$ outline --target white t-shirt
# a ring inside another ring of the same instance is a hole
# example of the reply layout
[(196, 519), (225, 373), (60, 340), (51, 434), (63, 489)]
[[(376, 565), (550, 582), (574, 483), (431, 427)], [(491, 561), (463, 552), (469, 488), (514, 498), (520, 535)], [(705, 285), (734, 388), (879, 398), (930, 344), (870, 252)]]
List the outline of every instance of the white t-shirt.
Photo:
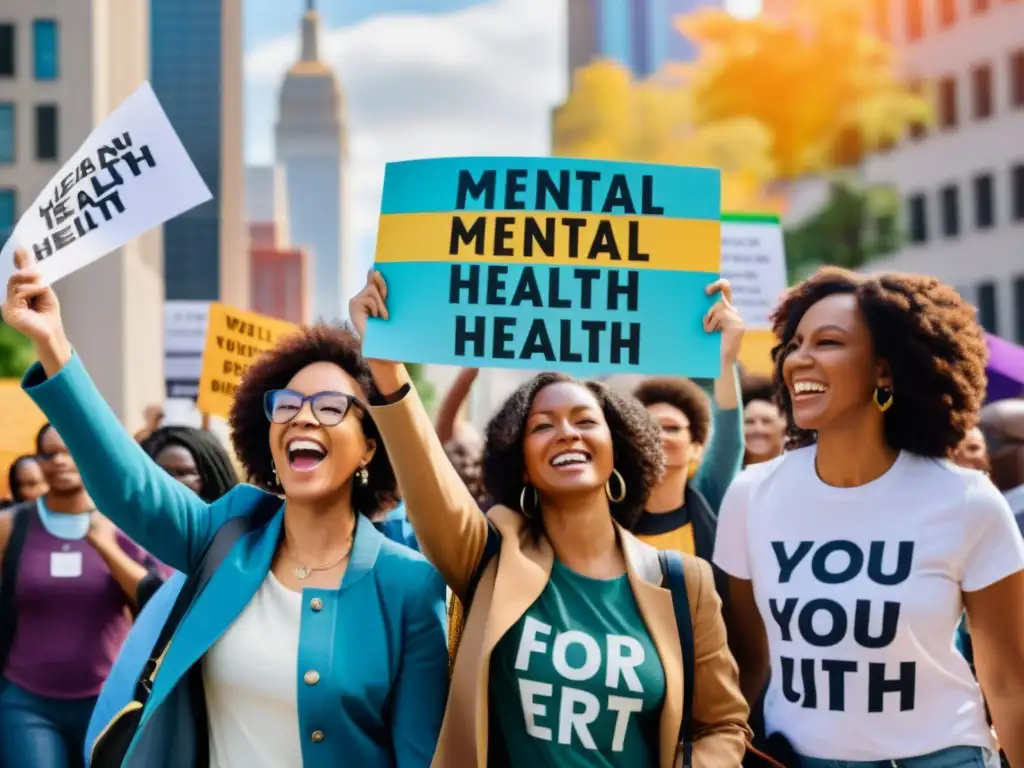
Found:
[(826, 486), (817, 475), (813, 445), (744, 471), (729, 488), (720, 511), (714, 562), (733, 577), (751, 580), (768, 636), (772, 673), (764, 710), (768, 733), (782, 732), (802, 756), (845, 761), (891, 760), (927, 754), (950, 746), (994, 747), (979, 688), (967, 664), (954, 645), (954, 631), (963, 611), (962, 592), (982, 589), (1024, 568), (1024, 542), (1004, 499), (984, 474), (903, 452), (885, 475), (857, 489)]
[(271, 572), (248, 605), (205, 657), (203, 672), (209, 723), (211, 768), (277, 768), (302, 765), (297, 704), (298, 677), (297, 672), (302, 596), (284, 587)]

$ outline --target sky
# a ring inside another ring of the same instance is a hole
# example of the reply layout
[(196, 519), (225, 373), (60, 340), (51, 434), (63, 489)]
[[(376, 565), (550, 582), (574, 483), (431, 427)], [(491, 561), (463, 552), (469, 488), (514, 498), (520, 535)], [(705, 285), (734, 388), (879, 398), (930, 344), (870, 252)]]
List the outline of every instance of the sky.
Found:
[[(321, 56), (337, 71), (345, 98), (349, 136), (349, 217), (355, 230), (352, 240), (361, 269), (372, 263), (384, 165), (387, 161), (425, 157), (469, 155), (541, 155), (548, 154), (551, 110), (566, 97), (565, 0), (316, 0), (324, 22)], [(246, 5), (245, 103), (247, 164), (272, 163), (278, 91), (285, 72), (298, 56), (300, 19), (306, 0), (250, 0)]]

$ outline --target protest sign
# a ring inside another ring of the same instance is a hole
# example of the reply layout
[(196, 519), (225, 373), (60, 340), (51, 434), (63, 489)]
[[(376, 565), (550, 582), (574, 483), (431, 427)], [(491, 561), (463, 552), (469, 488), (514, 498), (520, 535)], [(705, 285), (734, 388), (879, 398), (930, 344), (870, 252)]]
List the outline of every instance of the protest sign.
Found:
[(616, 373), (673, 374), (714, 378), (720, 370), (720, 336), (703, 332), (702, 319), (714, 300), (704, 289), (718, 277), (720, 245), (720, 176), (718, 170), (555, 158), (454, 158), (391, 163), (386, 168), (375, 265), (387, 281), (389, 321), (370, 319), (364, 344), (367, 357), (461, 366), (554, 369), (582, 376)]
[(164, 370), (166, 386), (166, 397), (171, 399), (182, 398), (195, 399), (198, 395), (198, 390), (206, 341), (210, 305), (209, 301), (174, 300), (165, 302), (164, 329)]
[(5, 379), (0, 381), (0, 458), (0, 496), (10, 498), (10, 490), (7, 486), (7, 469), (20, 455), (35, 455), (35, 439), (39, 430), (46, 422), (46, 418), (22, 388), (19, 379)]
[(209, 305), (209, 315), (197, 404), (202, 413), (226, 418), (229, 414), (235, 391), (244, 374), (263, 352), (274, 347), (279, 339), (299, 329), (293, 324), (247, 311), (241, 311), (216, 302)]
[(733, 289), (733, 302), (748, 329), (770, 329), (769, 316), (787, 286), (783, 234), (778, 217), (770, 214), (736, 214), (724, 213), (722, 217), (722, 241), (721, 276), (729, 280)]
[(26, 210), (0, 254), (0, 285), (5, 285), (14, 270), (13, 253), (16, 247), (34, 252), (42, 274), (51, 284), (113, 251), (139, 235), (212, 198), (147, 81), (103, 121)]

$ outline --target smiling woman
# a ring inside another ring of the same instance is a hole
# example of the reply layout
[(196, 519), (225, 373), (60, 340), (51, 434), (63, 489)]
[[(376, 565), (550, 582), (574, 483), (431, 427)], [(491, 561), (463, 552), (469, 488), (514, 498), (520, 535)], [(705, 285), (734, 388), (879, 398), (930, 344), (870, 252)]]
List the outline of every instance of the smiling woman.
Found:
[[(441, 721), (448, 671), (442, 579), (419, 554), (385, 539), (367, 518), (395, 501), (396, 483), (375, 425), (363, 405), (375, 391), (355, 337), (346, 329), (324, 326), (303, 329), (263, 355), (243, 378), (230, 416), (236, 451), (252, 480), (263, 488), (240, 484), (210, 504), (155, 463), (129, 435), (101, 397), (63, 331), (57, 298), (23, 251), (18, 253), (3, 310), (4, 321), (33, 340), (40, 363), (31, 369), (22, 383), (62, 436), (96, 504), (129, 535), (170, 566), (191, 576), (205, 560), (207, 548), (225, 523), (240, 520), (245, 531), (192, 601), (159, 665), (156, 680), (122, 764), (162, 768), (180, 765), (242, 766), (265, 765), (413, 767), (430, 765)], [(356, 648), (360, 663), (349, 663)]]

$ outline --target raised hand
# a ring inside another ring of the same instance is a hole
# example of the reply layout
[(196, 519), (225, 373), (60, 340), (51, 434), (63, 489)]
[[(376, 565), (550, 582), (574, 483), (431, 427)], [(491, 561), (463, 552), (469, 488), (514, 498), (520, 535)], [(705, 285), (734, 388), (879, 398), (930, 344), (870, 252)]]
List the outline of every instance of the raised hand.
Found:
[(53, 375), (70, 359), (71, 351), (64, 331), (58, 299), (52, 288), (35, 267), (35, 260), (31, 254), (23, 250), (17, 250), (14, 255), (16, 271), (8, 281), (6, 299), (2, 309), (3, 321), (33, 342), (37, 356), (49, 376)]
[(711, 308), (706, 315), (704, 321), (704, 329), (709, 332), (718, 331), (722, 332), (721, 353), (723, 366), (732, 365), (738, 360), (745, 328), (742, 318), (732, 304), (732, 288), (728, 280), (721, 279), (707, 286), (706, 291), (708, 295), (720, 294), (720, 298)]
[(351, 299), (349, 306), (350, 319), (356, 331), (360, 336), (364, 338), (368, 316), (388, 320), (388, 313), (386, 304), (387, 292), (387, 287), (381, 273), (372, 268), (368, 273), (366, 286)]

